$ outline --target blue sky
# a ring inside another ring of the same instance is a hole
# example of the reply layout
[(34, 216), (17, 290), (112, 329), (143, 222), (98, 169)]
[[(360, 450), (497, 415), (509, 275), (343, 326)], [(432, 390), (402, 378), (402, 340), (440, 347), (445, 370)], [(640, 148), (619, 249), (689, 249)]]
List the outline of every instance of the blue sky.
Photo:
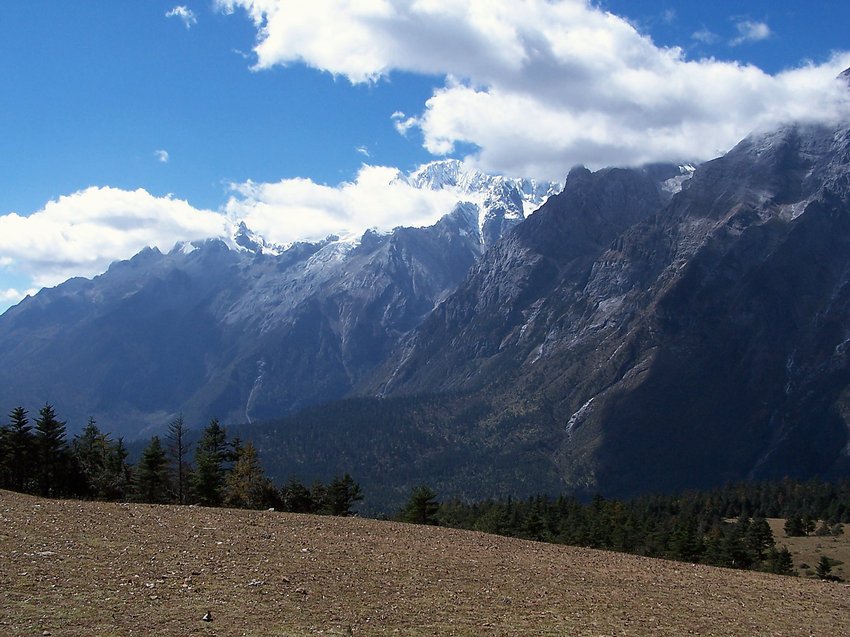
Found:
[(830, 78), (850, 63), (845, 27), (850, 23), (850, 2), (842, 1), (663, 2), (644, 0), (559, 1), (527, 0), (334, 1), (252, 0), (115, 1), (32, 0), (6, 4), (0, 18), (0, 80), (0, 312), (27, 292), (75, 275), (91, 276), (151, 243), (167, 250), (176, 241), (226, 234), (236, 220), (245, 219), (273, 240), (314, 239), (337, 229), (357, 233), (370, 226), (386, 228), (438, 216), (447, 198), (424, 199), (394, 182), (396, 175), (441, 157), (457, 157), (485, 171), (558, 180), (577, 162), (590, 166), (707, 159), (726, 150), (750, 129), (804, 116), (841, 116)]

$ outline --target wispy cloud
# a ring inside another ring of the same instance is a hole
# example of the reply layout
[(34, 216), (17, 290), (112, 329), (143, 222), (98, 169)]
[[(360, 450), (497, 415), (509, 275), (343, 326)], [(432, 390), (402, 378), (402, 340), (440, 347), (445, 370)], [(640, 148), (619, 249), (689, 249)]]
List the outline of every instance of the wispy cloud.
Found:
[(713, 44), (717, 43), (720, 39), (719, 35), (705, 28), (698, 30), (691, 35), (692, 39), (705, 44)]
[(419, 121), (414, 117), (407, 117), (402, 111), (395, 111), (391, 116), (391, 120), (392, 120), (396, 129), (401, 135), (406, 136), (409, 130), (417, 126)]
[(737, 46), (745, 43), (754, 42), (758, 42), (770, 38), (773, 34), (769, 26), (764, 22), (745, 20), (741, 20), (736, 23), (736, 29), (739, 35), (730, 41), (730, 46)]
[[(216, 0), (223, 11), (245, 10), (257, 29), (256, 70), (300, 62), (358, 83), (378, 82), (397, 71), (443, 76), (446, 80), (412, 116), (397, 111), (391, 119), (402, 135), (417, 127), (422, 132), (425, 149), (439, 156), (463, 148), (476, 148), (471, 158), (482, 170), (560, 180), (567, 167), (580, 163), (591, 167), (639, 164), (652, 161), (707, 159), (727, 150), (752, 129), (797, 117), (834, 116), (846, 100), (831, 80), (850, 63), (850, 54), (841, 52), (825, 63), (771, 75), (754, 66), (712, 59), (692, 60), (683, 49), (660, 47), (627, 21), (584, 0), (525, 0), (522, 11), (516, 11), (516, 0), (432, 0), (412, 3), (390, 2), (353, 3), (341, 0), (294, 4), (283, 0)], [(741, 23), (740, 37), (750, 40), (766, 37), (771, 32), (765, 23)]]
[(162, 149), (154, 150), (154, 155), (159, 162), (163, 163), (167, 163), (170, 159), (169, 154), (166, 150)]
[(372, 156), (371, 155), (367, 147), (365, 146), (359, 146), (354, 150), (360, 154), (368, 158)]
[(183, 5), (178, 5), (165, 13), (165, 17), (169, 18), (174, 17), (179, 18), (184, 24), (187, 30), (188, 29), (197, 24), (198, 20), (196, 14), (190, 9)]

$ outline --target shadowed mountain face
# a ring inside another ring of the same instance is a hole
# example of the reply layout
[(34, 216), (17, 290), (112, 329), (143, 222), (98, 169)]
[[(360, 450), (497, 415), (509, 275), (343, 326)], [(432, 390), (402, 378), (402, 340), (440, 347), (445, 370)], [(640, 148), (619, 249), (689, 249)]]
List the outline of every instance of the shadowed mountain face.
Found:
[(493, 404), (488, 427), (520, 415), (540, 442), (539, 463), (556, 467), (566, 486), (621, 494), (716, 484), (725, 480), (762, 477), (827, 475), (847, 471), (850, 305), (850, 131), (845, 127), (792, 126), (746, 139), (724, 157), (701, 166), (680, 194), (663, 207), (644, 175), (629, 171), (572, 172), (562, 193), (486, 254), (467, 281), (425, 321), (382, 389), (390, 396), (427, 390), (473, 391)]

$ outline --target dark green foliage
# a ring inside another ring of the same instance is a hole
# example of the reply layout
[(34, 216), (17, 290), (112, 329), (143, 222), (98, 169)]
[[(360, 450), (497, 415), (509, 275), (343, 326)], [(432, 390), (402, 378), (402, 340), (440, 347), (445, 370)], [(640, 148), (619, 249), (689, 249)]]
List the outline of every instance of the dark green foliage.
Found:
[(134, 482), (135, 500), (148, 503), (165, 503), (171, 501), (171, 486), (169, 476), (168, 463), (165, 451), (158, 436), (154, 436), (144, 451), (136, 469)]
[(831, 579), (832, 566), (832, 562), (829, 558), (825, 556), (821, 556), (816, 568), (816, 574), (818, 578), (825, 580)]
[(36, 455), (35, 442), (27, 412), (23, 407), (16, 407), (9, 415), (10, 423), (0, 429), (0, 483), (3, 487), (22, 492), (33, 491), (35, 487), (34, 483)]
[[(776, 549), (772, 532), (762, 512), (781, 513), (781, 509), (766, 501), (763, 494), (785, 490), (798, 491), (801, 486), (787, 481), (773, 485), (755, 484), (734, 486), (710, 492), (691, 492), (678, 496), (650, 496), (624, 502), (596, 497), (588, 504), (576, 499), (561, 497), (554, 499), (542, 496), (519, 500), (486, 501), (468, 505), (454, 498), (439, 506), (437, 518), (442, 525), (472, 529), (528, 539), (544, 540), (573, 545), (614, 550), (741, 569), (761, 569), (780, 574), (795, 575), (788, 549)], [(835, 506), (831, 498), (816, 497), (814, 501), (792, 500), (787, 504), (796, 508), (810, 507), (813, 516)], [(846, 492), (846, 486), (822, 485), (809, 493), (832, 492), (837, 497)]]
[(342, 478), (336, 477), (330, 482), (325, 491), (323, 500), (320, 507), (319, 512), (336, 516), (350, 516), (353, 512), (352, 507), (357, 502), (362, 500), (363, 496), (359, 486), (347, 472)]
[(777, 551), (774, 546), (768, 550), (767, 554), (766, 571), (780, 575), (795, 575), (797, 574), (793, 567), (793, 563), (791, 554), (787, 547), (783, 547)]
[(113, 500), (125, 498), (126, 494), (128, 471), (126, 464), (126, 452), (121, 441), (114, 443), (109, 439), (109, 435), (100, 431), (91, 417), (84, 431), (73, 439), (71, 446), (71, 451), (75, 461), (76, 468), (82, 481), (78, 494), (102, 500)]
[(806, 529), (802, 517), (798, 515), (794, 515), (787, 519), (784, 526), (784, 530), (787, 537), (801, 537), (806, 535)]
[(431, 490), (428, 486), (421, 485), (413, 488), (407, 503), (402, 512), (400, 517), (402, 521), (418, 524), (438, 525), (438, 520), (437, 514), (440, 509), (440, 505), (436, 499), (436, 493)]
[(46, 404), (39, 410), (39, 416), (35, 423), (35, 450), (36, 466), (35, 470), (38, 493), (43, 496), (51, 496), (56, 497), (70, 494), (68, 480), (71, 473), (71, 457), (66, 439), (66, 423), (58, 420), (53, 405)]
[(116, 442), (112, 444), (107, 460), (107, 471), (108, 483), (106, 486), (106, 494), (105, 499), (112, 500), (125, 500), (129, 494), (131, 482), (131, 471), (127, 462), (128, 452), (123, 442), (123, 438), (119, 438)]
[(221, 506), (224, 497), (225, 475), (226, 471), (225, 462), (229, 456), (225, 430), (217, 419), (213, 419), (204, 430), (201, 438), (196, 446), (195, 457), (195, 470), (192, 476), (191, 489), (193, 498), (200, 504), (207, 506)]
[(752, 554), (755, 562), (760, 562), (764, 560), (768, 551), (775, 546), (775, 542), (773, 534), (767, 521), (764, 517), (756, 517), (751, 522), (745, 534), (745, 543)]
[(281, 504), (283, 510), (296, 513), (310, 513), (314, 511), (314, 507), (311, 492), (304, 484), (294, 479), (289, 479), (280, 492)]

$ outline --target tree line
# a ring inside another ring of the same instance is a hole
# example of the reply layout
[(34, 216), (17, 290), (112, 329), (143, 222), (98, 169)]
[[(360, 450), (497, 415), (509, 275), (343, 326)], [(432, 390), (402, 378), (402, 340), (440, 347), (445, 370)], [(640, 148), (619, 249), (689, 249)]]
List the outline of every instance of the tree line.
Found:
[(237, 438), (229, 439), (225, 429), (215, 418), (204, 428), (197, 442), (191, 443), (187, 426), (181, 415), (169, 424), (166, 437), (152, 436), (135, 466), (128, 461), (129, 454), (122, 438), (114, 440), (91, 419), (81, 433), (68, 442), (65, 422), (59, 419), (52, 404), (45, 404), (32, 424), (26, 409), (17, 406), (9, 415), (9, 422), (0, 428), (0, 488), (49, 497), (72, 497), (101, 500), (203, 505), (253, 509), (272, 508), (283, 511), (349, 516), (363, 497), (359, 486), (348, 473), (325, 484), (319, 480), (309, 487), (294, 479), (279, 487), (266, 476), (255, 444)]
[[(760, 570), (787, 575), (796, 574), (788, 547), (778, 546), (766, 518), (786, 518), (785, 535), (839, 535), (850, 516), (850, 481), (835, 484), (816, 481), (801, 483), (787, 479), (779, 482), (743, 483), (703, 492), (695, 491), (673, 496), (649, 496), (623, 501), (596, 496), (589, 503), (565, 496), (555, 498), (541, 495), (523, 500), (505, 499), (468, 503), (455, 498), (438, 503), (436, 493), (426, 486), (416, 487), (397, 519), (409, 522), (440, 525), (539, 541), (551, 542), (732, 568)], [(818, 575), (829, 574), (828, 561), (818, 565)]]

